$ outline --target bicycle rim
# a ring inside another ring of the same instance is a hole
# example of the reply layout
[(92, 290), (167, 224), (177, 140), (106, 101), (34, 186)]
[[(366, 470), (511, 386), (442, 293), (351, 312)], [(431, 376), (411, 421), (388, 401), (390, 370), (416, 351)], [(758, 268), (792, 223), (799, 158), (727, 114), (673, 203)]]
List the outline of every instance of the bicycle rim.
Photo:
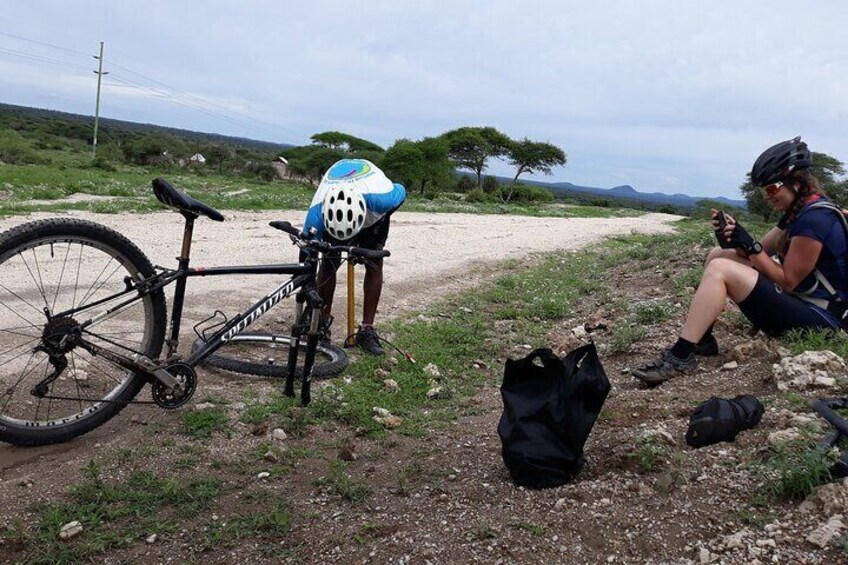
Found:
[[(238, 373), (266, 377), (285, 378), (288, 374), (287, 365), (290, 341), (289, 336), (266, 333), (243, 333), (233, 337), (229, 342), (204, 361), (206, 365)], [(318, 343), (316, 350), (316, 355), (312, 373), (312, 379), (328, 378), (341, 372), (348, 366), (348, 357), (343, 349), (328, 343)], [(301, 377), (302, 365), (305, 355), (305, 339), (300, 345), (299, 365), (295, 376)], [(195, 350), (205, 343), (199, 338), (194, 345)]]
[[(148, 260), (129, 240), (109, 229), (94, 223), (74, 220), (49, 220), (25, 225), (0, 235), (0, 440), (23, 445), (35, 445), (64, 441), (100, 425), (116, 413), (135, 396), (144, 383), (143, 378), (77, 346), (63, 352), (67, 367), (51, 382), (45, 381), (55, 370), (46, 352), (39, 349), (46, 337), (56, 338), (132, 296), (126, 295), (85, 310), (86, 306), (127, 289), (127, 281), (152, 275), (153, 270)], [(131, 357), (135, 355), (158, 356), (164, 335), (165, 298), (160, 290), (96, 321), (83, 330), (82, 338), (95, 345)], [(35, 389), (39, 384), (47, 389), (38, 394)]]

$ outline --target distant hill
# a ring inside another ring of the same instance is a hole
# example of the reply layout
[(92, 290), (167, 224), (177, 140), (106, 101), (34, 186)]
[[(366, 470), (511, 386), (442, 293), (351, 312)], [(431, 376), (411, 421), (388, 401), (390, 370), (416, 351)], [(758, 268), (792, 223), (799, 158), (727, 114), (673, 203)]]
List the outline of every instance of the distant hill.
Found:
[[(650, 204), (652, 208), (666, 204), (682, 209), (693, 209), (700, 200), (713, 200), (731, 206), (745, 209), (748, 204), (743, 200), (736, 200), (723, 197), (695, 197), (683, 194), (668, 194), (657, 192), (646, 193), (638, 191), (630, 185), (624, 185), (613, 187), (608, 189), (595, 187), (577, 185), (569, 182), (562, 182), (550, 183), (541, 181), (525, 180), (520, 179), (519, 182), (546, 188), (552, 191), (558, 196), (569, 197), (590, 195), (601, 198), (642, 204)], [(500, 183), (508, 184), (512, 182), (512, 178), (496, 176), (494, 178)], [(458, 174), (470, 177), (476, 181), (476, 175), (465, 171), (459, 171)]]
[[(104, 133), (111, 130), (140, 134), (155, 132), (170, 134), (191, 141), (199, 141), (215, 143), (222, 143), (254, 150), (278, 152), (295, 146), (291, 144), (277, 143), (219, 134), (193, 131), (151, 124), (132, 122), (100, 117), (99, 126)], [(0, 112), (25, 120), (63, 120), (67, 122), (76, 122), (90, 127), (95, 117), (46, 109), (33, 108), (0, 103)]]
[(695, 197), (683, 194), (668, 194), (657, 192), (646, 193), (638, 191), (629, 185), (618, 186), (608, 189), (575, 185), (567, 182), (558, 183), (544, 183), (555, 192), (561, 193), (576, 192), (615, 197), (617, 198), (657, 204), (667, 204), (684, 208), (692, 208), (701, 200), (707, 199), (716, 201), (739, 208), (746, 208), (747, 204), (744, 200), (735, 200), (724, 197)]

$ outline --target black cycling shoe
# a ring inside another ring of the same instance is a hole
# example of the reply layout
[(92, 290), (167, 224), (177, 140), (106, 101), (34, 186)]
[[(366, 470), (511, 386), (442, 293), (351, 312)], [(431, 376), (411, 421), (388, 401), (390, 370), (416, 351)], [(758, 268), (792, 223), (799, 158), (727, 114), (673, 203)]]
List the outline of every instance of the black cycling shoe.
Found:
[(662, 352), (658, 359), (650, 361), (643, 366), (636, 369), (630, 370), (632, 375), (650, 387), (656, 386), (670, 379), (683, 374), (690, 373), (696, 370), (699, 364), (693, 353), (684, 359), (678, 358), (672, 354), (670, 348)]
[(362, 328), (361, 327), (355, 336), (355, 345), (359, 347), (368, 353), (376, 356), (383, 355), (384, 351), (380, 344), (379, 338), (376, 332), (372, 327)]
[(711, 335), (707, 338), (702, 340), (696, 344), (693, 351), (695, 355), (704, 357), (717, 356), (719, 353), (719, 349), (717, 341), (714, 336)]

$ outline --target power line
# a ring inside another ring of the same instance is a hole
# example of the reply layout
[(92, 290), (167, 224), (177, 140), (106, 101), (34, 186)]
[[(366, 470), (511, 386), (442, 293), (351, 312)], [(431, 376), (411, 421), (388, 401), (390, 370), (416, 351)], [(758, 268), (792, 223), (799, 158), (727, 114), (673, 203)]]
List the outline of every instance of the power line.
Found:
[(88, 70), (88, 67), (74, 64), (69, 62), (24, 52), (12, 49), (0, 47), (0, 53), (1, 53), (37, 62), (42, 62), (55, 65), (62, 66), (79, 70)]
[(35, 40), (30, 39), (20, 36), (0, 31), (0, 35), (36, 44), (79, 55), (87, 57), (89, 56), (89, 54), (59, 46), (54, 45), (47, 43)]
[[(153, 89), (141, 83), (114, 73), (110, 75), (112, 79), (134, 88), (150, 92), (162, 99), (203, 113), (211, 117), (242, 127), (252, 129), (261, 129), (278, 136), (279, 126), (266, 122), (255, 117), (232, 109), (199, 96), (186, 92), (168, 84), (140, 73), (122, 65), (110, 61), (109, 65), (154, 84), (163, 87), (163, 89)], [(36, 55), (13, 49), (0, 47), (0, 53), (38, 62), (61, 66), (72, 69), (89, 71), (87, 67), (44, 56)], [(4, 36), (89, 58), (90, 54), (5, 32), (0, 31), (0, 36)], [(216, 108), (226, 113), (215, 111), (210, 108)]]

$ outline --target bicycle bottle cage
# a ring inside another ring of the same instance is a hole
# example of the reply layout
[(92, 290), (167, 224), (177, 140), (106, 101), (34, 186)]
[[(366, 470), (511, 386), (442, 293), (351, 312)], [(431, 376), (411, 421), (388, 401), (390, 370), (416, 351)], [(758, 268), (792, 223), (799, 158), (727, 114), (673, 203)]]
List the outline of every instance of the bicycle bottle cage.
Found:
[[(848, 409), (848, 397), (842, 398), (818, 399), (810, 403), (811, 408), (820, 416), (833, 426), (834, 430), (826, 435), (822, 442), (821, 447), (826, 450), (838, 447), (843, 439), (848, 439), (848, 421), (838, 413), (836, 409)], [(848, 450), (842, 452), (837, 460), (830, 469), (831, 476), (835, 479), (840, 479), (848, 476)]]
[[(228, 318), (222, 311), (216, 310), (212, 315), (196, 324), (193, 328), (196, 335), (205, 342), (208, 341), (207, 337), (207, 333), (212, 333), (222, 326), (228, 323)], [(198, 328), (218, 318), (219, 316), (224, 319), (222, 321), (216, 322), (209, 325), (201, 330), (198, 330)]]

